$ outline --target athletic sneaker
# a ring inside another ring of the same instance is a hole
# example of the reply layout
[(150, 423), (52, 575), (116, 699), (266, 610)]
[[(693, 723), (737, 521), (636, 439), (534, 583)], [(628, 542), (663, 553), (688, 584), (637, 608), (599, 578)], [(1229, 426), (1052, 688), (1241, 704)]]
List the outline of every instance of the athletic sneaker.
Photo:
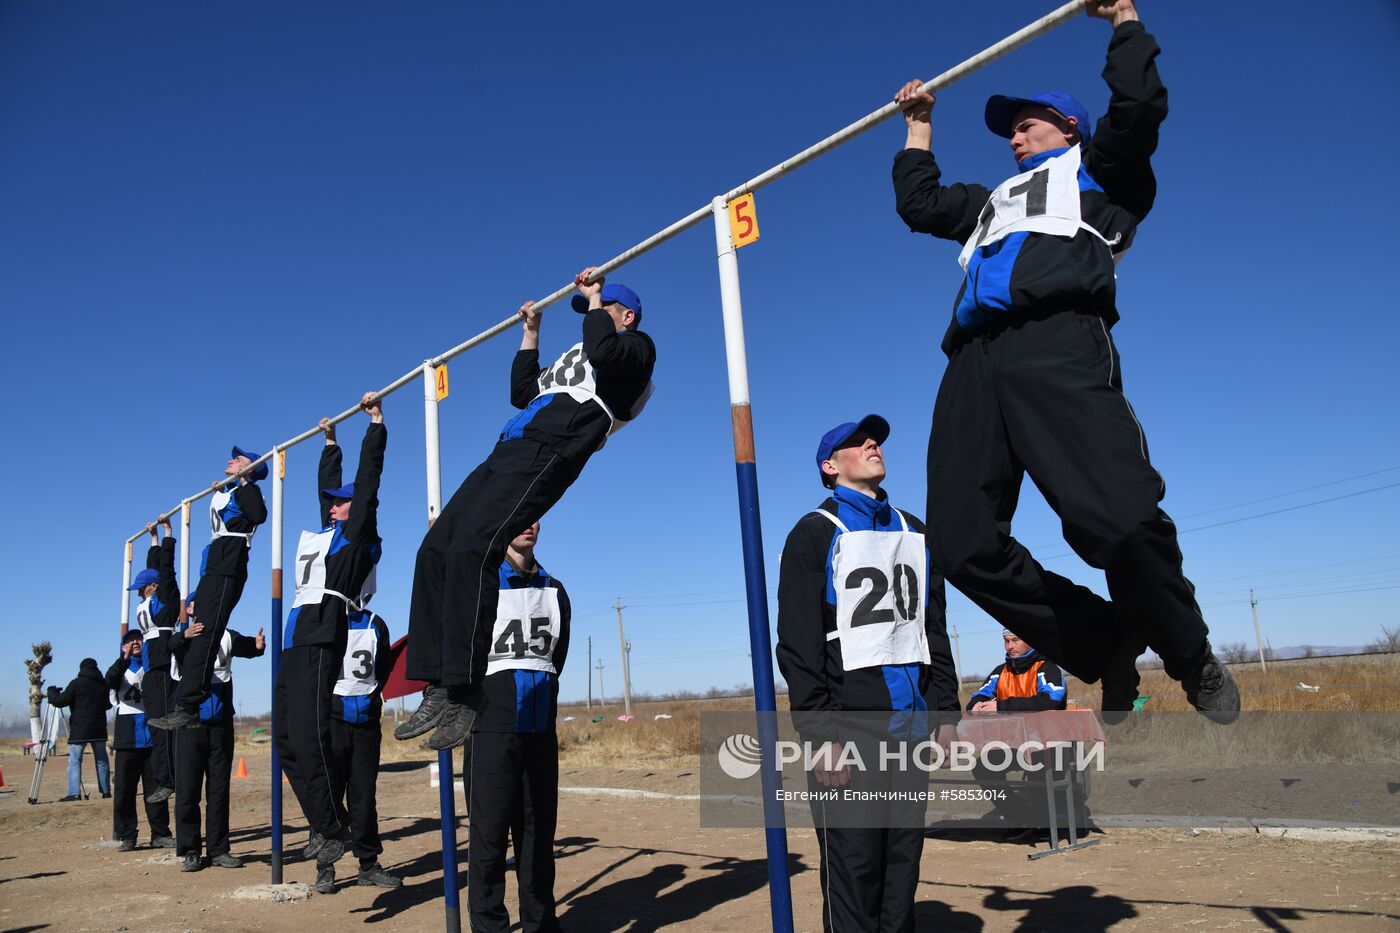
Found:
[(308, 841), (302, 852), (302, 857), (308, 860), (315, 858), (321, 849), (325, 842), (325, 838), (313, 830), (310, 833)]
[(397, 740), (407, 740), (423, 734), (437, 727), (447, 706), (448, 700), (447, 690), (438, 686), (430, 684), (423, 689), (423, 698), (418, 708), (409, 719), (395, 727), (394, 735)]
[(427, 742), (429, 748), (440, 751), (454, 748), (463, 745), (472, 732), (480, 709), (482, 705), (480, 694), (473, 696), (465, 695), (460, 688), (453, 688), (450, 692), (439, 725)]
[(211, 858), (210, 864), (216, 867), (233, 869), (243, 867), (243, 860), (228, 853), (222, 853)]
[(316, 857), (318, 867), (332, 865), (346, 853), (346, 843), (340, 839), (324, 839), (322, 845), (318, 851)]
[(128, 838), (120, 841), (117, 851), (124, 852), (134, 851), (136, 847), (136, 840)]
[(1146, 649), (1137, 638), (1125, 637), (1124, 642), (1109, 661), (1101, 677), (1102, 696), (1101, 715), (1104, 722), (1111, 725), (1120, 723), (1129, 715), (1138, 696), (1140, 676), (1136, 666), (1137, 659)]
[(182, 872), (196, 872), (202, 870), (203, 866), (200, 856), (196, 853), (187, 853), (183, 858), (180, 870)]
[(160, 729), (170, 731), (199, 728), (201, 724), (197, 713), (191, 713), (181, 708), (177, 709), (166, 716), (147, 721), (149, 726)]
[(1232, 676), (1209, 649), (1201, 664), (1193, 674), (1184, 679), (1182, 683), (1188, 699), (1196, 709), (1218, 724), (1229, 724), (1238, 719), (1241, 703), (1238, 688)]
[(83, 799), (78, 795), (68, 795), (63, 797), (59, 798), (58, 802), (64, 802), (77, 801)]
[(101, 793), (101, 797), (104, 799), (110, 799), (112, 796), (111, 792)]
[(357, 884), (361, 886), (374, 886), (386, 888), (399, 888), (403, 883), (400, 877), (390, 874), (380, 866), (377, 861), (366, 867), (362, 866), (358, 873)]
[(152, 804), (159, 804), (168, 800), (174, 793), (174, 789), (170, 787), (166, 787), (162, 786), (157, 788), (145, 797), (146, 802)]
[(315, 892), (321, 894), (336, 894), (334, 863), (322, 864), (318, 862), (317, 876), (314, 886)]
[(149, 844), (151, 848), (177, 848), (177, 840), (172, 836), (156, 836), (152, 838)]

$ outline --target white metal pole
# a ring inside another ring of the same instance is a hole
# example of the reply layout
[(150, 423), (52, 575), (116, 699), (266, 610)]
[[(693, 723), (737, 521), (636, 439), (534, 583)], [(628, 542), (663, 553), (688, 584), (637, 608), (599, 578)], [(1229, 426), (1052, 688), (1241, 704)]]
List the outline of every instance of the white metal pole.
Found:
[(624, 706), (624, 714), (630, 716), (631, 712), (630, 677), (629, 662), (626, 641), (623, 626), (622, 607), (619, 596), (616, 602), (616, 608), (618, 620), (620, 650), (622, 665), (622, 671)]
[(1257, 601), (1254, 596), (1254, 592), (1251, 588), (1250, 593), (1250, 601), (1257, 649), (1262, 672), (1267, 674), (1267, 665), (1265, 657), (1264, 642), (1258, 618), (1257, 609)]
[(120, 625), (120, 633), (124, 636), (128, 629), (130, 615), (130, 602), (128, 588), (131, 582), (132, 542), (127, 540), (124, 547), (121, 598)]
[[(181, 502), (181, 530), (179, 543), (180, 553), (180, 579), (186, 601), (193, 594), (195, 581), (191, 580), (189, 571), (191, 515), (190, 501), (186, 499)], [(183, 614), (183, 605), (180, 613)]]
[(422, 366), (424, 393), (425, 437), (427, 480), (428, 522), (430, 527), (436, 520), (442, 508), (440, 462), (440, 444), (439, 417), (435, 367), (431, 361), (425, 361)]

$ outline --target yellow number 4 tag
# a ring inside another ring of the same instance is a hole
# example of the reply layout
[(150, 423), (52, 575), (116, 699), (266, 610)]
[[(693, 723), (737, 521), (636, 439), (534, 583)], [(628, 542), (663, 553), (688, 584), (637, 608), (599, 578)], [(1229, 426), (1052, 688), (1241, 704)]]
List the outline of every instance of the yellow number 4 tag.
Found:
[(745, 246), (758, 240), (760, 236), (753, 193), (747, 193), (728, 203), (732, 239), (736, 248)]
[(436, 400), (440, 402), (449, 396), (448, 368), (445, 363), (435, 367), (436, 393)]

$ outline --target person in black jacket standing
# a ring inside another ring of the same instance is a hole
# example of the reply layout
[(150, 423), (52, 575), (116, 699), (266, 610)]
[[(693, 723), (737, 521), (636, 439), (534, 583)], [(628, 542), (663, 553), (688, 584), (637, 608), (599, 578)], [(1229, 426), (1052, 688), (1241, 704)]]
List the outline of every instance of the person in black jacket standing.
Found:
[(559, 930), (554, 893), (554, 844), (558, 803), (558, 743), (556, 731), (558, 682), (569, 648), (571, 608), (564, 586), (537, 562), (534, 555), (539, 529), (538, 521), (511, 540), (499, 570), (500, 593), (484, 684), (485, 704), (471, 737), (466, 776), (470, 819), (468, 901), (472, 930), (506, 932), (512, 925), (504, 902), (507, 834), (514, 840), (522, 930), (531, 933)]
[[(161, 541), (156, 524), (148, 524), (147, 529), (151, 536), (146, 569), (138, 574), (129, 589), (135, 591), (140, 599), (136, 611), (136, 620), (143, 643), (138, 653), (142, 663), (141, 698), (143, 729), (150, 720), (166, 716), (173, 706), (174, 684), (170, 676), (172, 650), (171, 639), (180, 616), (181, 596), (175, 573), (175, 542), (169, 520), (158, 523), (165, 533)], [(151, 746), (149, 772), (143, 782), (147, 804), (160, 804), (174, 793), (174, 744), (168, 731), (157, 729), (150, 733)]]
[(642, 315), (641, 299), (627, 286), (589, 281), (593, 266), (574, 277), (580, 294), (573, 299), (573, 308), (584, 315), (581, 340), (542, 370), (538, 352), (540, 313), (530, 302), (520, 308), (524, 332), (511, 372), (511, 402), (522, 411), (507, 423), (489, 457), (469, 475), (427, 533), (417, 554), (410, 612), (406, 672), (410, 678), (429, 682), (418, 710), (395, 730), (396, 739), (407, 739), (435, 729), (428, 746), (441, 750), (465, 743), (480, 708), (493, 626), (497, 616), (498, 570), (509, 542), (536, 522), (557, 502), (609, 436), (637, 417), (650, 396), (656, 353), (652, 338), (638, 329)]
[[(879, 738), (916, 744), (927, 739), (933, 719), (951, 728), (959, 709), (957, 679), (946, 632), (944, 583), (931, 565), (921, 522), (891, 505), (881, 485), (887, 473), (881, 446), (891, 430), (885, 419), (874, 414), (830, 429), (820, 440), (816, 456), (820, 479), (833, 494), (799, 520), (785, 541), (780, 568), (776, 658), (788, 688), (793, 721), (805, 741), (820, 748), (808, 782), (813, 793), (849, 786), (855, 791), (916, 791), (927, 788), (927, 775), (913, 766), (903, 773), (874, 767), (862, 772), (841, 765), (840, 750), (849, 740), (868, 747), (870, 720), (836, 722), (839, 713), (882, 712)], [(825, 930), (912, 931), (923, 836), (923, 808), (891, 807), (876, 826), (869, 812), (845, 814), (814, 797), (811, 805), (820, 849)], [(879, 762), (878, 754), (862, 753), (865, 763)], [(940, 729), (940, 742), (952, 737)]]
[(202, 633), (189, 644), (181, 662), (182, 676), (176, 691), (174, 710), (150, 721), (151, 727), (168, 730), (201, 728), (200, 707), (210, 698), (210, 685), (224, 632), (246, 584), (248, 558), (254, 532), (267, 518), (267, 508), (256, 481), (266, 478), (268, 470), (266, 463), (251, 464), (262, 456), (234, 446), (224, 472), (232, 479), (214, 484), (210, 503), (211, 541), (203, 553), (200, 578), (195, 594), (203, 625)]
[(334, 891), (334, 864), (344, 853), (351, 829), (346, 813), (333, 789), (332, 710), (334, 688), (341, 674), (348, 614), (361, 606), (365, 597), (373, 592), (374, 571), (383, 550), (377, 524), (378, 495), (387, 441), (381, 405), (373, 392), (363, 395), (360, 407), (372, 418), (362, 442), (355, 482), (342, 486), (342, 452), (329, 419), (322, 419), (325, 441), (316, 477), (321, 531), (303, 531), (297, 548), (294, 604), (284, 630), (283, 650), (274, 699), (278, 751), (292, 788), (310, 825), (311, 836), (305, 855), (317, 857), (319, 887)]
[(81, 770), (85, 745), (92, 745), (99, 789), (103, 798), (110, 798), (109, 763), (106, 750), (107, 732), (106, 710), (111, 708), (109, 689), (95, 659), (86, 658), (81, 661), (78, 676), (61, 691), (55, 686), (49, 686), (47, 695), (50, 706), (71, 709), (68, 721), (69, 764), (67, 773), (68, 793), (60, 802), (81, 800)]
[[(1110, 106), (1094, 132), (1083, 105), (1063, 91), (1022, 98), (995, 96), (986, 103), (985, 122), (994, 133), (1009, 138), (1019, 173), (992, 191), (979, 185), (945, 184), (930, 151), (932, 98), (913, 80), (898, 91), (907, 127), (906, 148), (895, 157), (893, 175), (898, 213), (912, 230), (965, 244), (959, 259), (965, 278), (943, 346), (949, 359), (936, 400), (928, 454), (928, 518), (935, 560), (947, 579), (1008, 628), (1089, 683), (1103, 678), (1103, 709), (1122, 715), (1137, 696), (1136, 658), (1150, 645), (1196, 708), (1221, 723), (1238, 717), (1240, 695), (1229, 673), (1214, 657), (1192, 585), (1184, 577), (1175, 526), (1159, 505), (1166, 487), (1149, 460), (1144, 432), (1123, 392), (1120, 361), (1108, 331), (1117, 320), (1114, 269), (1155, 201), (1156, 182), (1150, 162), (1167, 109), (1167, 96), (1154, 62), (1160, 48), (1140, 23), (1132, 0), (1085, 0), (1088, 14), (1114, 23), (1104, 75), (1111, 92)], [(1061, 519), (1067, 542), (1085, 562), (1104, 571), (1112, 603), (1042, 567), (1009, 532), (1023, 478), (1027, 471)]]
[(138, 827), (136, 809), (137, 785), (141, 784), (152, 848), (174, 847), (177, 841), (171, 836), (168, 793), (156, 798), (155, 791), (166, 788), (157, 781), (155, 740), (163, 734), (148, 727), (144, 705), (144, 687), (151, 672), (147, 667), (146, 642), (140, 629), (131, 629), (122, 637), (121, 656), (108, 668), (105, 681), (118, 700), (111, 745), (115, 752), (113, 839), (120, 843), (119, 851), (132, 851), (136, 846)]

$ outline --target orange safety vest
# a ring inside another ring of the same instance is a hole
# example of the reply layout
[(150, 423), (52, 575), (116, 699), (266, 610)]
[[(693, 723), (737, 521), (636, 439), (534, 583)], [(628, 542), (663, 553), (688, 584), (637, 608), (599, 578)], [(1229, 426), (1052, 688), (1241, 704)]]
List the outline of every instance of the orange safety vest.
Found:
[(1011, 698), (1034, 698), (1038, 692), (1037, 676), (1046, 659), (1040, 657), (1024, 672), (1018, 673), (1012, 670), (1009, 663), (1004, 665), (997, 682), (995, 699), (1000, 700)]

